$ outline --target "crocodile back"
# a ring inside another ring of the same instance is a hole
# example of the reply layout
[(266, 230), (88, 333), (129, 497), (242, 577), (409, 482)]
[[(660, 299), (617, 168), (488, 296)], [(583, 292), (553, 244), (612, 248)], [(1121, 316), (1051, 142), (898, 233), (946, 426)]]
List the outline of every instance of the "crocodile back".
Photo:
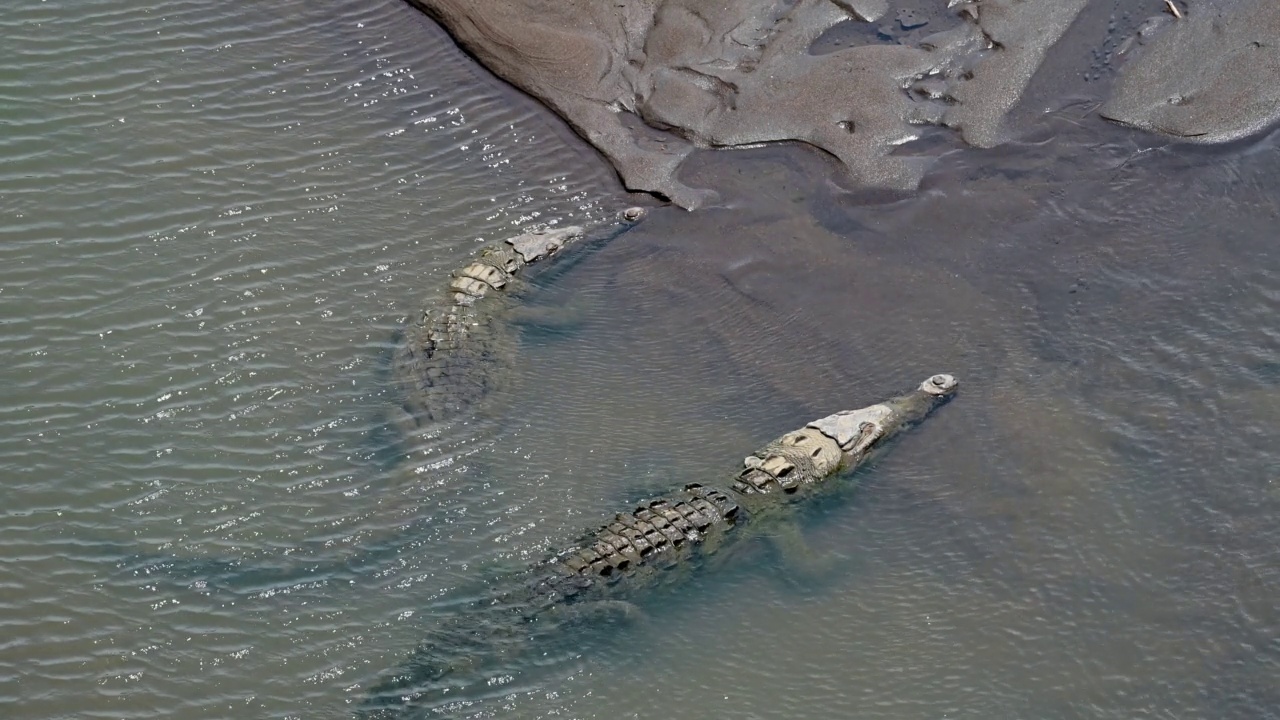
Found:
[(715, 487), (692, 484), (670, 495), (641, 504), (630, 511), (618, 514), (612, 521), (587, 534), (569, 549), (559, 554), (550, 564), (555, 571), (568, 576), (599, 578), (610, 584), (626, 578), (677, 565), (699, 551), (715, 546), (722, 537), (745, 519), (745, 514), (731, 492)]

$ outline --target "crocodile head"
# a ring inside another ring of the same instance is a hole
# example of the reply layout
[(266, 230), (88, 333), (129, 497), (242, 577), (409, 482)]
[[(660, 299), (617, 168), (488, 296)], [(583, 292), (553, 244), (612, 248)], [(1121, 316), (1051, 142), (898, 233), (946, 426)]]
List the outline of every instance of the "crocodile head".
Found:
[(733, 488), (744, 495), (770, 494), (777, 490), (790, 495), (842, 470), (850, 470), (865, 461), (897, 434), (917, 423), (955, 394), (958, 383), (952, 375), (938, 374), (926, 379), (913, 391), (868, 407), (834, 414), (811, 423), (799, 430), (787, 434), (744, 459), (743, 468), (734, 481)]
[(902, 431), (920, 422), (933, 410), (943, 404), (953, 396), (958, 386), (956, 378), (948, 374), (936, 374), (927, 379), (912, 391), (880, 403), (856, 410), (837, 413), (811, 423), (807, 427), (817, 430), (838, 444), (842, 454), (842, 467), (850, 468), (860, 463)]
[(523, 262), (527, 264), (556, 253), (566, 244), (583, 236), (583, 228), (576, 226), (569, 226), (564, 228), (539, 230), (505, 240), (520, 256)]

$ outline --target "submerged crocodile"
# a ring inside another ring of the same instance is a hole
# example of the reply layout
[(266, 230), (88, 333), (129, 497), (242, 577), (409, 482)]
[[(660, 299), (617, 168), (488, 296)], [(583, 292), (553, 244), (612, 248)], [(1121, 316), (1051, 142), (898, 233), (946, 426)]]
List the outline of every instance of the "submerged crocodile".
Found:
[[(426, 309), (418, 322), (407, 327), (392, 360), (393, 373), (400, 391), (404, 410), (398, 422), (409, 435), (426, 424), (456, 418), (506, 382), (514, 362), (516, 331), (512, 323), (512, 289), (517, 285), (516, 276), (528, 265), (553, 256), (570, 243), (584, 237), (584, 228), (572, 226), (523, 234), (483, 248), (469, 262), (452, 274), (444, 306)], [(620, 213), (620, 230), (641, 220), (646, 211), (635, 206)]]
[(744, 459), (742, 470), (722, 485), (693, 484), (620, 514), (549, 560), (532, 567), (509, 584), (476, 603), (475, 611), (443, 623), (435, 642), (423, 644), (405, 665), (373, 689), (365, 705), (365, 717), (383, 717), (443, 689), (450, 677), (465, 670), (482, 670), (487, 656), (506, 656), (529, 640), (554, 631), (565, 621), (624, 606), (636, 590), (683, 576), (674, 569), (695, 568), (778, 521), (794, 502), (840, 485), (825, 481), (862, 465), (898, 433), (915, 424), (954, 395), (958, 381), (948, 374), (931, 376), (913, 391), (865, 408), (830, 415), (780, 437)]
[[(590, 233), (578, 226), (532, 231), (484, 247), (451, 275), (444, 300), (425, 310), (418, 321), (407, 326), (391, 360), (399, 404), (389, 419), (409, 438), (438, 422), (455, 419), (472, 410), (485, 396), (505, 384), (514, 369), (518, 332), (514, 319), (522, 269), (558, 255), (570, 244), (607, 241), (641, 221), (648, 212), (642, 207), (630, 207), (619, 212), (616, 225)], [(190, 558), (142, 553), (106, 541), (97, 545), (118, 557), (117, 567), (137, 573), (151, 573), (162, 568), (175, 579), (199, 583), (199, 587), (231, 590), (293, 583), (317, 573), (344, 571), (311, 563), (246, 564), (239, 558)], [(391, 543), (342, 561), (341, 567), (350, 573), (372, 567), (400, 549), (398, 544)]]

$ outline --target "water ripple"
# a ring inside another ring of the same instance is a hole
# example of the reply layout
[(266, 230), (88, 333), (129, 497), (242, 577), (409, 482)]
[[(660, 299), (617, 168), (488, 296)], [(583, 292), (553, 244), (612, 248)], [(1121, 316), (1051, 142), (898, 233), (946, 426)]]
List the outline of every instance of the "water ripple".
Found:
[[(940, 181), (912, 202), (852, 210), (847, 233), (809, 218), (790, 197), (695, 215), (659, 212), (635, 232), (531, 283), (529, 310), (570, 319), (529, 323), (508, 414), (444, 428), (410, 462), (385, 429), (387, 356), (399, 328), (479, 244), (534, 224), (603, 219), (616, 188), (611, 170), (546, 113), (482, 73), (420, 15), (398, 1), (275, 4), (53, 0), (0, 11), (0, 100), (7, 109), (0, 180), (0, 360), (0, 463), (7, 493), (0, 514), (0, 700), (14, 717), (341, 717), (384, 669), (396, 667), (441, 616), (461, 610), (481, 580), (528, 563), (630, 501), (686, 481), (715, 479), (755, 445), (814, 415), (871, 401), (942, 366), (965, 379), (963, 397), (863, 476), (864, 491), (806, 514), (805, 539), (828, 571), (814, 583), (759, 547), (715, 580), (654, 596), (637, 628), (609, 627), (599, 643), (552, 647), (454, 706), (457, 715), (616, 717), (620, 708), (776, 717), (829, 716), (1260, 717), (1275, 704), (1278, 567), (1275, 537), (1280, 272), (1272, 258), (1274, 149), (1266, 143), (1208, 158), (1162, 148), (1116, 170), (1129, 140), (1086, 146), (1079, 138), (966, 157), (976, 177)], [(1060, 182), (1037, 153), (1061, 153), (1083, 170)], [(817, 188), (812, 203), (841, 203)]]
[[(6, 391), (0, 397), (1, 463), (11, 478), (0, 539), (6, 542), (5, 643), (0, 655), (0, 698), (23, 717), (204, 715), (296, 712), (313, 701), (326, 714), (340, 707), (346, 663), (380, 662), (381, 646), (359, 639), (403, 611), (401, 597), (351, 613), (349, 589), (321, 593), (298, 581), (269, 582), (252, 597), (199, 592), (155, 564), (166, 556), (199, 565), (218, 558), (276, 560), (286, 576), (314, 559), (355, 556), (427, 514), (425, 490), (462, 479), (457, 470), (493, 430), (473, 424), (426, 466), (388, 475), (395, 449), (375, 436), (384, 408), (385, 371), (379, 367), (396, 330), (476, 241), (535, 222), (589, 222), (606, 214), (596, 199), (612, 189), (612, 173), (586, 149), (565, 150), (565, 130), (544, 112), (478, 71), (419, 14), (396, 2), (258, 7), (181, 2), (160, 8), (125, 0), (38, 3), (1, 13), (0, 99), (9, 107), (0, 173), (0, 212), (7, 224), (0, 292)], [(262, 672), (294, 654), (297, 672)], [(287, 630), (264, 643), (263, 628), (275, 623)], [(291, 599), (306, 595), (306, 611), (290, 615)]]

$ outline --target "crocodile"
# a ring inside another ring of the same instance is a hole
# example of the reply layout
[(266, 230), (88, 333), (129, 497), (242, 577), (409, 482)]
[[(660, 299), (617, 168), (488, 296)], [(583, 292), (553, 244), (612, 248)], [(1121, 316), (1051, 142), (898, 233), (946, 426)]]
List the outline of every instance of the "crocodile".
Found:
[(893, 438), (954, 396), (959, 382), (949, 374), (936, 374), (908, 393), (864, 408), (828, 415), (780, 437), (745, 458), (739, 471), (721, 484), (692, 483), (620, 514), (572, 543), (570, 547), (494, 586), (466, 612), (441, 623), (434, 641), (422, 644), (405, 664), (373, 687), (363, 706), (363, 717), (388, 717), (447, 689), (442, 683), (456, 682), (464, 671), (483, 671), (486, 663), (507, 656), (530, 640), (555, 632), (565, 623), (628, 607), (635, 591), (686, 576), (677, 569), (694, 569), (771, 526), (778, 526), (796, 501), (823, 493), (842, 484), (822, 481), (844, 476), (873, 457)]
[[(518, 335), (515, 319), (521, 272), (528, 266), (559, 255), (568, 245), (610, 240), (643, 220), (649, 211), (639, 206), (621, 210), (613, 227), (593, 232), (577, 226), (530, 231), (483, 247), (451, 274), (444, 300), (424, 310), (419, 320), (404, 329), (391, 357), (391, 367), (398, 405), (391, 408), (386, 429), (398, 428), (404, 438), (413, 438), (436, 423), (459, 419), (512, 376)], [(335, 567), (290, 562), (246, 564), (243, 559), (211, 557), (191, 558), (133, 552), (130, 548), (101, 540), (96, 546), (117, 559), (119, 569), (148, 574), (161, 569), (179, 581), (198, 583), (201, 588), (236, 591), (249, 587), (289, 584), (322, 572), (360, 572), (399, 552), (400, 545), (392, 542), (342, 561)]]
[[(528, 265), (555, 256), (566, 246), (585, 237), (584, 229), (578, 225), (525, 233), (482, 248), (468, 262), (451, 274), (445, 303), (425, 309), (418, 321), (407, 326), (392, 358), (392, 371), (400, 393), (403, 412), (397, 414), (397, 424), (410, 435), (426, 425), (457, 418), (475, 407), (481, 399), (504, 384), (513, 366), (516, 334), (512, 321), (512, 296), (518, 274)], [(647, 211), (634, 206), (619, 213), (621, 231), (640, 221)]]

